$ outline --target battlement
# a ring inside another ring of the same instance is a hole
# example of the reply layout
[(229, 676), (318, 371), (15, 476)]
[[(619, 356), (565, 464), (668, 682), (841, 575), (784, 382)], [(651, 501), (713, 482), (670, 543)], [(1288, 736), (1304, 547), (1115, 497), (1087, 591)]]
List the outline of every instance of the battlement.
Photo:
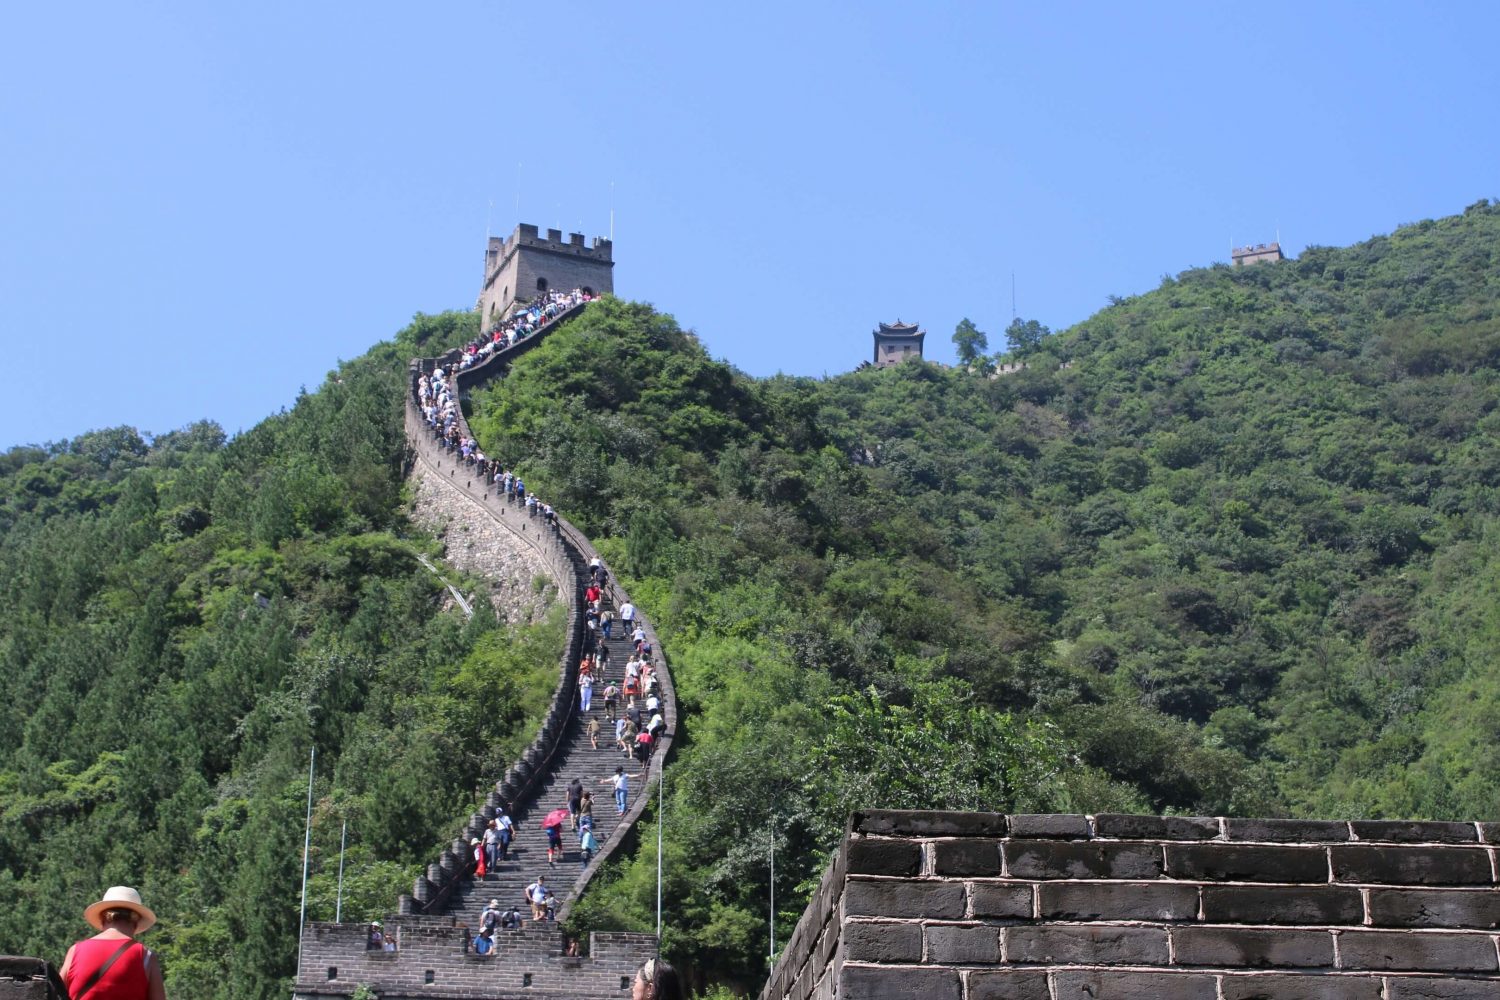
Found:
[(1232, 248), (1231, 257), (1234, 266), (1243, 266), (1249, 264), (1285, 260), (1278, 241), (1267, 244), (1263, 243)]
[(490, 236), (486, 246), (483, 280), (478, 305), (486, 328), (500, 321), (517, 307), (528, 302), (536, 295), (551, 290), (582, 288), (592, 293), (612, 293), (613, 241), (595, 236), (590, 243), (582, 233), (565, 233), (558, 229), (546, 229), (545, 234), (534, 224), (520, 223), (508, 237)]

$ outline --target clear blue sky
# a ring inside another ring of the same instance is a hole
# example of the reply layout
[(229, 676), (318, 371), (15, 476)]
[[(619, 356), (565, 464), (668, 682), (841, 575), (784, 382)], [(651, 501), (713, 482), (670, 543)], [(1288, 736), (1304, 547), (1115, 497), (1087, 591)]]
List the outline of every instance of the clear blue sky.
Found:
[(887, 3), (198, 3), (11, 4), (0, 39), (0, 332), (5, 350), (0, 448), (124, 423), (158, 433), (206, 416), (234, 432), (289, 404), (337, 363), (397, 331), (413, 314), (474, 305), (485, 236), (524, 221), (606, 235), (615, 206), (616, 291), (658, 305), (698, 332), (710, 351), (751, 373), (838, 374), (865, 358), (878, 320), (919, 320), (928, 330), (929, 357), (951, 361), (953, 325), (968, 315), (1001, 346), (1015, 272), (1019, 313), (1059, 329), (1185, 268), (1227, 259), (1230, 241), (1340, 245), (1500, 194), (1499, 6), (1492, 3), (1001, 4)]

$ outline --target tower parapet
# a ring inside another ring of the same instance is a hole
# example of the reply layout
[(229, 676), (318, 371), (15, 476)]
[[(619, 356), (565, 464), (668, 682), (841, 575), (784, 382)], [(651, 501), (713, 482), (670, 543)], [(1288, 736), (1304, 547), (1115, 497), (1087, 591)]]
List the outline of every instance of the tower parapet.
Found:
[(560, 229), (547, 229), (544, 236), (535, 224), (518, 224), (509, 237), (490, 237), (486, 246), (483, 281), (478, 303), (482, 326), (487, 329), (510, 313), (514, 308), (549, 290), (566, 290), (581, 288), (592, 293), (612, 293), (612, 241), (598, 236), (588, 243), (583, 233), (568, 233), (566, 239)]
[(1285, 259), (1278, 241), (1267, 244), (1258, 244), (1232, 248), (1231, 255), (1233, 266), (1243, 266), (1256, 263), (1280, 261)]

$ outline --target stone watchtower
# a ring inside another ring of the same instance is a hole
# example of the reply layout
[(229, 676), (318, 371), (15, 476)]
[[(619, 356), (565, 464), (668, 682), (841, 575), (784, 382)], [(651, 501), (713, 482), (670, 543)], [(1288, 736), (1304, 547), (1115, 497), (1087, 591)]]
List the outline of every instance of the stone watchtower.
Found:
[(1231, 253), (1233, 266), (1241, 266), (1258, 263), (1280, 261), (1285, 259), (1278, 242), (1267, 244), (1248, 245), (1243, 247), (1232, 248)]
[(548, 290), (567, 291), (577, 287), (592, 293), (612, 293), (612, 242), (596, 236), (588, 246), (582, 233), (570, 233), (565, 241), (561, 230), (549, 229), (543, 238), (534, 224), (519, 224), (508, 238), (490, 237), (486, 250), (483, 282), (478, 304), (482, 326), (487, 328), (500, 321), (517, 305), (524, 304)]
[(920, 330), (917, 324), (903, 324), (899, 319), (893, 324), (881, 323), (873, 333), (874, 343), (873, 366), (884, 367), (893, 365), (909, 360), (922, 358), (925, 330)]

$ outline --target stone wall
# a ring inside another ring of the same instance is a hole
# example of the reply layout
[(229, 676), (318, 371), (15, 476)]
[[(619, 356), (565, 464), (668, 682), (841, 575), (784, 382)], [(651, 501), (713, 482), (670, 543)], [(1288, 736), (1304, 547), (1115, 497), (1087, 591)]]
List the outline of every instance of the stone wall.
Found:
[(1392, 1000), (1462, 1000), (1500, 997), (1500, 902), (1496, 852), (1500, 823), (1342, 822), (1129, 816), (1023, 815), (882, 811), (855, 813), (840, 851), (762, 992), (762, 1000), (921, 998), (925, 1000), (1069, 1000), (1087, 998)]
[[(549, 565), (532, 547), (520, 542), (514, 532), (504, 529), (461, 489), (441, 477), (423, 473), (423, 467), (415, 464), (409, 477), (413, 496), (412, 520), (443, 540), (446, 561), (461, 570), (486, 580), (489, 601), (503, 622), (524, 624), (540, 620), (560, 591), (560, 583)], [(514, 506), (498, 505), (500, 516), (524, 516)], [(539, 578), (547, 582), (540, 590), (535, 584)]]
[(570, 957), (563, 954), (563, 937), (557, 924), (525, 922), (520, 930), (497, 934), (495, 952), (481, 957), (470, 949), (467, 931), (449, 919), (402, 916), (387, 920), (385, 930), (395, 932), (399, 946), (395, 952), (366, 951), (364, 926), (315, 922), (307, 925), (294, 999), (346, 998), (360, 985), (374, 986), (381, 1000), (465, 1000), (469, 998), (616, 997), (629, 996), (629, 982), (642, 960), (655, 952), (655, 935), (617, 932), (591, 934), (587, 957)]

